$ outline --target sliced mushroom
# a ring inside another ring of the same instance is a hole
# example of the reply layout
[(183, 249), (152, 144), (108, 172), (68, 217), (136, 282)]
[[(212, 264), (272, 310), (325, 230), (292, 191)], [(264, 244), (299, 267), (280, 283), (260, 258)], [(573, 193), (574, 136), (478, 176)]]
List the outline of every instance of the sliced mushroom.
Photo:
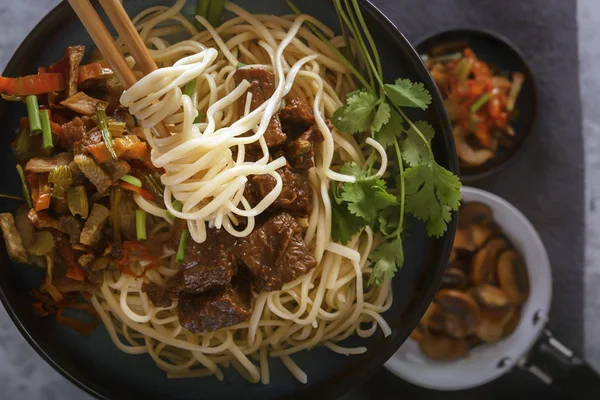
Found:
[(517, 305), (521, 304), (529, 297), (530, 285), (528, 273), (525, 263), (520, 255), (516, 252), (511, 250), (501, 254), (498, 261), (498, 267), (497, 276), (499, 284), (511, 303)]
[(496, 272), (496, 267), (498, 260), (500, 254), (508, 247), (508, 243), (503, 238), (497, 238), (491, 240), (482, 248), (476, 253), (472, 260), (469, 277), (470, 283), (474, 286), (488, 283), (492, 283), (495, 278)]
[(506, 322), (505, 327), (504, 325), (503, 337), (507, 337), (511, 335), (516, 329), (518, 326), (520, 322), (521, 317), (521, 313), (520, 310), (515, 310), (512, 315), (510, 319)]
[(438, 304), (432, 301), (428, 307), (419, 324), (428, 329), (436, 331), (443, 331), (445, 326), (445, 316), (442, 307)]
[(472, 232), (470, 229), (460, 229), (456, 232), (453, 244), (453, 250), (459, 250), (467, 252), (472, 252), (476, 250), (476, 247), (473, 241)]
[(476, 330), (477, 336), (487, 342), (495, 342), (499, 340), (503, 337), (504, 329), (505, 325), (512, 316), (514, 309), (508, 298), (502, 290), (494, 286), (484, 284), (470, 291), (472, 296), (479, 306), (481, 311), (481, 320)]
[(493, 212), (489, 206), (480, 202), (467, 202), (460, 207), (458, 221), (458, 225), (459, 229), (469, 229), (473, 224), (482, 225), (486, 225), (493, 221)]
[(480, 345), (485, 343), (483, 340), (476, 335), (471, 335), (466, 339), (470, 350)]
[(466, 259), (466, 260), (459, 259), (449, 263), (447, 269), (456, 269), (461, 271), (466, 275), (468, 275), (470, 268), (470, 259)]
[(471, 236), (473, 243), (477, 249), (485, 245), (490, 238), (495, 234), (495, 230), (493, 225), (489, 224), (483, 225), (472, 225), (471, 230)]
[(466, 339), (458, 339), (449, 337), (443, 334), (439, 334), (431, 332), (426, 332), (423, 339), (420, 343), (420, 347), (421, 351), (430, 358), (436, 360), (452, 360), (460, 358), (466, 355), (469, 349)]
[(473, 333), (474, 333), (480, 321), (480, 311), (478, 305), (470, 295), (460, 291), (451, 289), (443, 289), (436, 294), (435, 299), (442, 309), (444, 313), (444, 331), (449, 335), (455, 338), (464, 338)]
[(452, 263), (456, 261), (457, 259), (457, 250), (453, 248), (451, 251), (449, 258), (449, 263)]
[(409, 337), (419, 343), (423, 341), (426, 331), (422, 324), (420, 322), (411, 333)]
[(462, 290), (466, 289), (467, 285), (467, 278), (465, 273), (460, 269), (456, 268), (452, 268), (449, 266), (442, 278), (441, 286), (439, 286), (443, 289), (451, 289)]

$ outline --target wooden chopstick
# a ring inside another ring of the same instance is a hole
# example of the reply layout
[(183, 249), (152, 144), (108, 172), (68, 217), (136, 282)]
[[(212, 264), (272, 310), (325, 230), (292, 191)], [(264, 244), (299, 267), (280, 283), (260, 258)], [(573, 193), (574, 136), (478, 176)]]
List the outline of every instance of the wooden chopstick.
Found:
[(120, 37), (124, 42), (141, 71), (146, 75), (158, 69), (156, 64), (124, 8), (119, 0), (98, 0), (115, 28)]
[(85, 0), (68, 0), (71, 6), (84, 26), (90, 36), (104, 57), (110, 64), (118, 78), (127, 90), (131, 86), (138, 81), (137, 80), (122, 54), (118, 49), (112, 37), (89, 1)]
[[(127, 89), (137, 82), (136, 78), (128, 64), (116, 45), (113, 39), (89, 0), (68, 0), (71, 6), (84, 26), (86, 30), (104, 57), (110, 64), (118, 78)], [(134, 58), (144, 74), (148, 74), (158, 68), (146, 48), (126, 13), (119, 2), (117, 1), (118, 4), (132, 28), (147, 56), (152, 62), (154, 68), (150, 70), (144, 68), (148, 66), (148, 60), (142, 63), (136, 58), (136, 54), (130, 49)], [(161, 122), (152, 129), (160, 137), (169, 137), (171, 134), (167, 127)], [(126, 44), (133, 43), (129, 33), (126, 35), (121, 34), (117, 25), (115, 27), (121, 36)], [(105, 6), (105, 10), (114, 6), (112, 4)], [(141, 50), (136, 48), (136, 52), (141, 52)]]

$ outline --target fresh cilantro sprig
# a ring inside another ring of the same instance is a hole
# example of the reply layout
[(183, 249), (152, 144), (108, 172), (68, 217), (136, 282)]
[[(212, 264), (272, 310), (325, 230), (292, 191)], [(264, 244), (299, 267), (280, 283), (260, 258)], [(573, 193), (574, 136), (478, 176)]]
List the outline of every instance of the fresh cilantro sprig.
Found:
[[(395, 158), (391, 172), (396, 178), (387, 182), (372, 175), (374, 157), (368, 157), (367, 164), (363, 166), (348, 162), (339, 172), (355, 177), (355, 182), (339, 184), (332, 189), (332, 238), (344, 244), (368, 225), (383, 236), (383, 241), (369, 256), (374, 266), (368, 284), (379, 284), (391, 278), (404, 263), (403, 232), (406, 224), (405, 211), (424, 222), (429, 236), (438, 237), (443, 235), (451, 218), (451, 212), (459, 208), (461, 197), (460, 191), (461, 185), (458, 177), (437, 163), (431, 147), (431, 141), (435, 134), (433, 127), (425, 121), (413, 122), (406, 114), (404, 110), (409, 108), (426, 110), (431, 103), (431, 95), (422, 83), (414, 83), (407, 79), (398, 79), (393, 83), (384, 83), (380, 56), (364, 20), (357, 0), (333, 0), (335, 5), (347, 43), (354, 42), (358, 64), (364, 66), (366, 77), (312, 24), (308, 27), (325, 41), (361, 84), (363, 88), (347, 94), (345, 104), (334, 113), (332, 122), (338, 130), (351, 134), (370, 135), (387, 150), (389, 158)], [(301, 12), (292, 4), (295, 13)]]

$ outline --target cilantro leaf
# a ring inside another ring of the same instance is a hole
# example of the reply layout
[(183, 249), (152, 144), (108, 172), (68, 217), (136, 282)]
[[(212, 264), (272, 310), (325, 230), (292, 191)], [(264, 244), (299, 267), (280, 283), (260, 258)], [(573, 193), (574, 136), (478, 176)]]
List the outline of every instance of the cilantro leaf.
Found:
[(384, 125), (387, 124), (390, 118), (390, 106), (385, 102), (381, 103), (376, 112), (372, 124), (371, 129), (372, 133), (379, 132)]
[(390, 117), (387, 123), (383, 125), (379, 131), (375, 133), (374, 138), (376, 141), (380, 143), (383, 147), (387, 147), (393, 145), (396, 137), (397, 137), (404, 131), (403, 124), (404, 120), (400, 114), (395, 111), (390, 112)]
[(399, 225), (399, 221), (400, 207), (390, 207), (382, 211), (381, 211), (378, 217), (378, 222), (379, 230), (384, 236), (388, 236), (393, 234), (396, 232)]
[(374, 283), (378, 285), (384, 281), (392, 278), (399, 267), (403, 266), (404, 256), (402, 243), (402, 239), (399, 237), (391, 241), (382, 243), (369, 256), (370, 260), (375, 263), (368, 283), (370, 285)]
[(367, 131), (371, 126), (374, 119), (375, 110), (379, 101), (376, 95), (365, 90), (362, 90), (355, 93), (353, 92), (352, 96), (347, 98), (347, 104), (335, 111), (333, 117), (333, 122), (334, 126), (344, 132), (352, 134)]
[(356, 233), (360, 232), (363, 227), (367, 225), (367, 221), (351, 213), (348, 209), (348, 203), (344, 202), (339, 204), (335, 201), (331, 202), (332, 212), (332, 229), (331, 233), (334, 241), (344, 244), (348, 243)]
[(377, 220), (380, 211), (385, 209), (393, 205), (397, 204), (397, 200), (395, 196), (387, 192), (385, 182), (379, 179), (379, 180), (358, 181), (358, 182), (344, 184), (344, 190), (342, 194), (342, 198), (349, 203), (348, 210), (353, 214), (364, 219), (369, 222)]
[(343, 174), (353, 176), (355, 177), (357, 181), (366, 180), (370, 175), (369, 171), (354, 162), (346, 162), (340, 171)]
[(393, 104), (398, 107), (413, 107), (420, 108), (424, 110), (428, 107), (431, 102), (431, 96), (429, 92), (422, 83), (413, 83), (407, 79), (397, 79), (395, 84), (385, 84), (385, 92)]
[(411, 213), (418, 219), (427, 223), (427, 231), (430, 236), (439, 237), (443, 235), (451, 218), (451, 211), (459, 208), (461, 198), (460, 189), (462, 185), (456, 176), (433, 161), (427, 164), (420, 164), (407, 169), (404, 175), (406, 196), (405, 203), (406, 211)]
[[(420, 135), (415, 130), (412, 126), (407, 132), (407, 135), (400, 144), (403, 159), (408, 165), (412, 166), (431, 161), (431, 153)], [(429, 143), (433, 137), (435, 132), (432, 126), (428, 123), (424, 121), (419, 121), (414, 123), (415, 127), (422, 133)]]

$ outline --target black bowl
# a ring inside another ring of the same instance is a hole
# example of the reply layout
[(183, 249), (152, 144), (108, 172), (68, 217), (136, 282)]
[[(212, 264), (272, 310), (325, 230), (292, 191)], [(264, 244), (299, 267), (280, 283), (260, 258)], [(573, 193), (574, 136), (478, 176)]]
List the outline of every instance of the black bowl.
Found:
[(492, 159), (480, 166), (460, 167), (460, 178), (466, 182), (471, 182), (488, 177), (511, 163), (522, 150), (534, 130), (538, 111), (536, 82), (531, 69), (519, 49), (507, 39), (496, 33), (478, 29), (452, 29), (439, 32), (417, 41), (415, 47), (420, 55), (430, 55), (432, 50), (441, 45), (449, 48), (453, 51), (461, 51), (467, 46), (472, 48), (478, 58), (506, 73), (522, 72), (526, 78), (516, 104), (518, 115), (512, 124), (516, 134), (510, 141), (510, 147), (506, 149), (500, 149)]
[[(360, 343), (370, 349), (365, 354), (348, 357), (336, 354), (323, 347), (297, 354), (293, 359), (308, 373), (308, 384), (298, 383), (278, 361), (271, 362), (271, 385), (246, 383), (232, 368), (225, 372), (225, 382), (220, 382), (213, 378), (169, 380), (147, 355), (137, 356), (124, 354), (115, 348), (104, 328), (100, 327), (87, 338), (56, 324), (49, 318), (39, 318), (33, 313), (29, 291), (41, 283), (44, 274), (33, 267), (11, 264), (2, 245), (0, 252), (0, 298), (17, 327), (35, 350), (54, 368), (85, 391), (100, 399), (206, 399), (229, 398), (257, 399), (286, 398), (335, 398), (365, 379), (385, 362), (407, 338), (425, 310), (437, 288), (447, 262), (454, 235), (455, 223), (453, 218), (447, 234), (441, 239), (429, 239), (422, 225), (414, 224), (405, 242), (406, 264), (393, 281), (394, 304), (385, 316), (392, 329), (392, 334), (386, 338), (379, 332), (368, 340), (350, 339), (347, 344)], [(438, 133), (433, 143), (437, 161), (456, 173), (457, 163), (451, 128), (441, 99), (421, 59), (397, 28), (370, 3), (364, 2), (363, 6), (365, 18), (380, 48), (388, 81), (400, 76), (422, 82), (434, 94), (433, 103), (428, 112), (418, 116), (432, 124)], [(50, 64), (62, 56), (65, 46), (76, 44), (91, 45), (91, 41), (67, 3), (63, 2), (39, 23), (19, 48), (4, 71), (4, 76), (18, 76), (35, 72), (38, 66)], [(5, 172), (2, 179), (3, 192), (20, 193), (20, 188), (10, 144), (20, 117), (25, 115), (25, 107), (21, 104), (0, 101), (0, 121), (4, 131), (0, 138), (0, 164)], [(253, 13), (289, 14), (284, 0), (238, 0), (239, 4)], [(333, 27), (337, 26), (337, 18), (331, 3), (318, 0), (302, 1), (302, 7)], [(144, 7), (160, 4), (161, 0), (130, 0), (124, 3), (130, 13), (137, 13)], [(1, 212), (13, 212), (18, 205), (2, 199), (0, 205)], [(193, 2), (188, 2), (185, 11), (192, 14), (194, 7)]]

